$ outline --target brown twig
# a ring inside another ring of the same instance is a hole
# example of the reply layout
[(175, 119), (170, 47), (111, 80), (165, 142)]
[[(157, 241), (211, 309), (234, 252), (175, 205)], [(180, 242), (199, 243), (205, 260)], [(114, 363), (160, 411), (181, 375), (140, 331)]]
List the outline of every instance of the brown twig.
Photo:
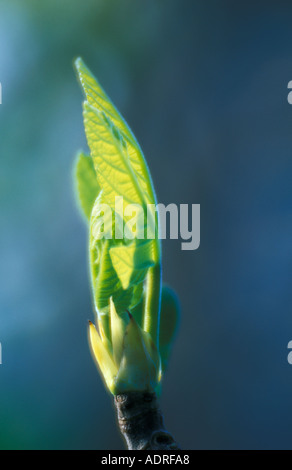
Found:
[(143, 392), (129, 392), (121, 394), (115, 396), (114, 400), (117, 413), (120, 430), (124, 437), (129, 450), (176, 450), (180, 448), (171, 434), (165, 429), (163, 416), (159, 408), (157, 398), (155, 393)]

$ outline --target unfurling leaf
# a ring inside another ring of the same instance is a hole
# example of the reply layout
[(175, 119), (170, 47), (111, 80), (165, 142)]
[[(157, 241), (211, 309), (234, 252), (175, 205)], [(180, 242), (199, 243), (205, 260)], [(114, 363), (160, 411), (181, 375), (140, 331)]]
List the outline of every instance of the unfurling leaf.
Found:
[(145, 345), (143, 335), (139, 327), (132, 316), (126, 330), (124, 338), (123, 351), (120, 367), (116, 380), (116, 386), (120, 393), (121, 392), (154, 389), (157, 382), (157, 371), (155, 365), (150, 356)]
[(90, 321), (89, 328), (89, 341), (94, 359), (95, 359), (98, 367), (99, 367), (104, 378), (107, 386), (110, 390), (114, 390), (114, 380), (117, 373), (117, 367), (111, 357), (107, 349), (103, 343), (94, 325)]
[(161, 361), (162, 373), (166, 370), (172, 349), (174, 341), (176, 337), (180, 319), (180, 307), (177, 295), (171, 288), (167, 286), (163, 286), (162, 293), (161, 305), (160, 324), (159, 347)]
[(161, 326), (159, 337), (159, 321), (161, 289), (161, 253), (158, 232), (158, 214), (155, 209), (156, 199), (150, 174), (141, 149), (131, 130), (95, 78), (80, 58), (74, 63), (86, 100), (83, 105), (84, 126), (90, 153), (90, 157), (80, 152), (76, 166), (77, 191), (81, 207), (88, 222), (89, 232), (89, 257), (92, 291), (97, 317), (98, 331), (91, 323), (89, 329), (89, 340), (93, 356), (105, 380), (108, 389), (114, 394), (134, 390), (158, 390), (162, 371), (167, 362), (176, 323), (173, 300), (168, 296), (168, 306), (165, 310), (165, 298), (162, 299)]
[(98, 195), (100, 190), (100, 187), (97, 181), (96, 173), (94, 167), (92, 159), (90, 156), (88, 156), (81, 151), (77, 156), (75, 170), (76, 185), (77, 193), (79, 200), (81, 208), (87, 220), (89, 220), (94, 202)]
[[(90, 221), (90, 255), (93, 295), (97, 310), (103, 314), (108, 312), (109, 304), (109, 296), (112, 295), (118, 312), (131, 308), (142, 299), (142, 289), (140, 298), (136, 297), (139, 291), (135, 287), (144, 281), (150, 268), (156, 263), (160, 261), (160, 247), (158, 239), (158, 225), (157, 214), (151, 210), (147, 212), (147, 204), (155, 205), (156, 201), (149, 171), (140, 148), (131, 130), (81, 59), (77, 59), (75, 63), (76, 70), (86, 98), (83, 107), (85, 131), (95, 172), (98, 185), (100, 191), (94, 203), (88, 203), (87, 215), (89, 211), (89, 205), (93, 206)], [(141, 240), (134, 236), (134, 240), (128, 240), (126, 235), (116, 233), (116, 223), (120, 217), (119, 226), (129, 231), (132, 220), (132, 214), (128, 209), (138, 205), (141, 209), (140, 218), (142, 225), (143, 239), (148, 229), (152, 227), (152, 237)], [(122, 198), (123, 202), (122, 212), (117, 213), (116, 202), (118, 198)], [(103, 212), (101, 206), (107, 206), (108, 210), (100, 216), (97, 212)]]
[[(180, 319), (180, 307), (177, 295), (169, 286), (164, 285), (162, 288), (161, 302), (160, 319), (159, 349), (159, 354), (161, 358), (161, 367), (163, 373), (167, 368), (173, 345), (178, 330)], [(142, 326), (143, 304), (141, 301), (133, 310), (133, 314), (138, 324)]]
[(110, 310), (111, 332), (111, 336), (113, 351), (113, 356), (116, 364), (120, 364), (122, 356), (123, 350), (123, 346), (124, 336), (126, 328), (129, 323), (129, 316), (127, 312), (121, 314), (117, 314), (115, 306), (113, 301), (111, 297), (110, 304)]
[(154, 262), (152, 258), (152, 241), (147, 240), (143, 241), (139, 240), (133, 240), (130, 244), (126, 245), (115, 246), (110, 249), (110, 255), (113, 266), (123, 287), (125, 290), (142, 282), (146, 276), (148, 268), (154, 265)]

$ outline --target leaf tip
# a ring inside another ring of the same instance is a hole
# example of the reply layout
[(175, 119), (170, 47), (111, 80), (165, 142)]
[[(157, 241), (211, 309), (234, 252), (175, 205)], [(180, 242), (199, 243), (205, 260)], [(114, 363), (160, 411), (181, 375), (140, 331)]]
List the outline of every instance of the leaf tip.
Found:
[(80, 68), (84, 65), (83, 59), (79, 56), (78, 56), (73, 59), (73, 65), (76, 71), (79, 72)]

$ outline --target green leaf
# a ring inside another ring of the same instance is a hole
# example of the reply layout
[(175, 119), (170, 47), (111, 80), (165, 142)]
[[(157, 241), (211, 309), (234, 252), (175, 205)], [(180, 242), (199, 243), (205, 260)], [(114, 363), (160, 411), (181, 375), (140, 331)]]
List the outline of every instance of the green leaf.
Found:
[(111, 240), (106, 238), (106, 234), (111, 230), (112, 224), (111, 211), (102, 211), (103, 207), (103, 195), (101, 191), (94, 204), (91, 215), (90, 224), (90, 238), (89, 242), (90, 254), (90, 263), (93, 295), (97, 311), (100, 313), (108, 310), (109, 306), (109, 299), (117, 289), (118, 278), (114, 269), (113, 268), (109, 252), (109, 248), (111, 244)]
[(110, 305), (110, 312), (111, 332), (111, 336), (114, 360), (117, 365), (119, 365), (121, 361), (123, 349), (123, 341), (126, 328), (129, 323), (129, 317), (128, 313), (124, 313), (119, 315), (116, 310), (113, 300), (111, 298)]
[[(91, 215), (90, 224), (90, 261), (92, 285), (93, 295), (96, 309), (99, 313), (108, 314), (109, 310), (109, 300), (112, 296), (117, 312), (120, 314), (131, 308), (139, 302), (138, 294), (142, 297), (142, 291), (132, 287), (125, 289), (124, 288), (113, 265), (110, 253), (115, 246), (116, 241), (112, 238), (106, 238), (112, 227), (112, 217), (107, 210), (102, 211), (103, 207), (103, 192), (101, 191), (94, 204)], [(105, 331), (109, 330), (105, 325)], [(102, 320), (105, 323), (105, 319)]]
[(161, 360), (159, 352), (149, 333), (145, 331), (141, 330), (142, 332), (144, 343), (147, 351), (155, 367), (156, 374), (157, 380), (161, 374)]
[(113, 266), (124, 289), (127, 289), (140, 283), (145, 279), (148, 268), (154, 265), (154, 262), (152, 258), (152, 243), (148, 240), (140, 241), (142, 240), (134, 240), (128, 245), (115, 246), (110, 249), (110, 255)]
[[(144, 236), (147, 227), (146, 222), (147, 218), (146, 206), (149, 199), (150, 195), (142, 191), (135, 169), (131, 165), (127, 151), (127, 148), (120, 132), (105, 115), (85, 102), (84, 107), (84, 114), (85, 128), (88, 142), (95, 167), (99, 184), (102, 189), (103, 199), (114, 211), (116, 207), (116, 196), (122, 196), (125, 202), (129, 204), (137, 204), (143, 208), (144, 212)], [(111, 248), (111, 257), (115, 269), (124, 289), (143, 281), (146, 276), (148, 268), (154, 264), (155, 260), (155, 253), (159, 252), (159, 248), (155, 250), (155, 242), (157, 245), (157, 240), (145, 239), (143, 243), (137, 241), (131, 245), (127, 245)], [(129, 222), (130, 216), (124, 216), (124, 221)]]
[(97, 176), (99, 184), (102, 189), (106, 203), (114, 209), (116, 196), (122, 196), (127, 203), (132, 203), (142, 205), (146, 202), (146, 195), (140, 185), (137, 176), (137, 171), (131, 165), (127, 148), (124, 140), (119, 130), (107, 116), (86, 102), (84, 104), (84, 122), (87, 139)]
[(150, 204), (155, 204), (156, 199), (150, 173), (141, 149), (136, 139), (129, 126), (113, 104), (97, 80), (85, 65), (81, 58), (75, 60), (75, 67), (79, 81), (83, 90), (88, 103), (96, 109), (102, 112), (113, 124), (119, 131), (126, 145), (129, 159), (141, 187), (144, 193), (145, 199)]
[(100, 337), (94, 325), (90, 321), (89, 326), (89, 330), (88, 334), (89, 338), (89, 342), (91, 349), (92, 355), (98, 367), (99, 368), (109, 390), (113, 393), (115, 384), (115, 378), (117, 374), (118, 369), (107, 349)]
[(79, 198), (80, 205), (84, 215), (87, 220), (89, 220), (92, 208), (95, 200), (100, 190), (100, 187), (97, 181), (96, 173), (94, 167), (93, 162), (91, 157), (80, 151), (77, 157), (76, 162), (75, 169), (76, 191)]
[[(180, 320), (180, 307), (178, 298), (174, 290), (165, 285), (162, 287), (160, 317), (159, 340), (159, 352), (161, 359), (161, 364), (162, 372), (164, 372), (167, 368), (169, 360), (177, 333)], [(131, 311), (132, 314), (139, 326), (142, 326), (143, 318), (143, 298)]]
[(135, 319), (138, 324), (142, 327), (142, 317), (138, 320), (134, 314), (133, 312), (134, 312), (137, 306), (143, 303), (144, 291), (144, 287), (143, 283), (140, 283), (133, 287), (133, 294), (131, 304), (131, 312)]
[(124, 290), (112, 264), (109, 249), (112, 243), (110, 240), (101, 240), (100, 242), (92, 246), (90, 253), (93, 295), (96, 308), (99, 313), (108, 314), (109, 308), (109, 301), (110, 297), (113, 297), (118, 313), (121, 313), (131, 306), (131, 301), (133, 293), (133, 289)]
[[(140, 303), (144, 304), (143, 327), (151, 336), (154, 343), (158, 345), (158, 336), (161, 283), (160, 242), (158, 238), (158, 215), (154, 208), (157, 203), (150, 174), (141, 149), (131, 130), (95, 78), (80, 58), (75, 61), (75, 67), (86, 98), (83, 109), (85, 132), (100, 192), (94, 203), (90, 220), (90, 259), (93, 293), (97, 311), (102, 314), (102, 324), (110, 339), (109, 298), (112, 297), (118, 314)], [(122, 199), (124, 203), (123, 211), (118, 216), (115, 212), (117, 199)], [(102, 204), (106, 204), (112, 211), (112, 214), (108, 212), (102, 216), (97, 212)], [(136, 220), (133, 216), (133, 207), (142, 207)], [(124, 236), (120, 236), (120, 223), (125, 231)], [(132, 236), (131, 231), (136, 224), (136, 235)], [(143, 283), (147, 279), (145, 291), (143, 291)], [(150, 204), (153, 208), (148, 211)]]
[(155, 365), (150, 356), (146, 348), (142, 332), (132, 316), (126, 329), (124, 337), (122, 360), (120, 366), (116, 379), (116, 388), (119, 393), (138, 390), (143, 391), (148, 390), (152, 390), (156, 387), (157, 379), (157, 371)]
[[(178, 329), (180, 320), (180, 307), (177, 295), (170, 287), (163, 285), (161, 299), (160, 322), (159, 345), (159, 350), (161, 361), (162, 372), (164, 372), (167, 368), (169, 360)], [(143, 309), (143, 301), (140, 301), (133, 309), (131, 312), (137, 322), (140, 326), (142, 325)]]
[(138, 144), (128, 125), (127, 124), (113, 104), (101, 86), (98, 81), (87, 67), (81, 58), (77, 58), (75, 62), (75, 67), (79, 81), (84, 92), (86, 99), (90, 105), (101, 111), (103, 111), (120, 130), (125, 136), (137, 146)]
[(167, 286), (163, 286), (162, 291), (161, 304), (160, 323), (159, 346), (159, 350), (161, 358), (162, 371), (164, 372), (167, 368), (174, 341), (176, 337), (180, 319), (180, 307), (177, 295), (171, 288)]
[[(99, 184), (102, 189), (103, 201), (114, 211), (116, 207), (116, 197), (121, 195), (126, 203), (138, 204), (144, 208), (144, 218), (146, 222), (146, 209), (147, 199), (139, 184), (135, 171), (130, 163), (127, 148), (119, 131), (108, 119), (105, 115), (91, 106), (84, 103), (84, 116), (86, 133)], [(111, 259), (115, 270), (124, 290), (145, 280), (148, 268), (155, 263), (155, 246), (156, 240), (147, 239), (142, 242), (136, 241), (129, 245), (111, 247)], [(107, 278), (110, 282), (105, 286), (105, 278), (95, 286), (102, 289), (102, 298), (110, 292), (114, 296), (113, 285), (113, 275), (108, 269)], [(129, 222), (130, 216), (124, 216), (124, 222)], [(99, 289), (95, 289), (96, 296)], [(113, 221), (111, 221), (111, 229), (113, 226)], [(103, 260), (109, 255), (105, 254)]]

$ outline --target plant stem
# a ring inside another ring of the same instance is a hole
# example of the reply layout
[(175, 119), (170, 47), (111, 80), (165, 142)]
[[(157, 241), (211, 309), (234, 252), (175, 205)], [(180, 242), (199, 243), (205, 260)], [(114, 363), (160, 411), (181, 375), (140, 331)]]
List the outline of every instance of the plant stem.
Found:
[(145, 309), (144, 307), (144, 320), (143, 329), (148, 332), (151, 336), (154, 343), (159, 347), (159, 335), (160, 313), (161, 291), (162, 276), (161, 267), (161, 263), (157, 263), (157, 264), (150, 268), (147, 275), (146, 284)]
[(171, 434), (165, 429), (163, 417), (158, 405), (156, 394), (145, 391), (146, 392), (129, 392), (117, 395), (114, 399), (117, 412), (119, 427), (124, 437), (129, 450), (176, 450), (180, 448)]

